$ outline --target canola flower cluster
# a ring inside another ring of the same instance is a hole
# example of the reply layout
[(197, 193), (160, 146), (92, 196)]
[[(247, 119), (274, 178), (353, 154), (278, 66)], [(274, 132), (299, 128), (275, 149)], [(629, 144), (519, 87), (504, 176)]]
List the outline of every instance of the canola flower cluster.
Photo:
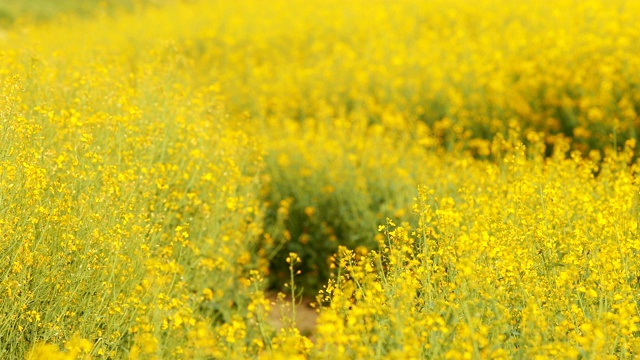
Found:
[[(636, 358), (640, 353), (639, 266), (640, 183), (636, 161), (640, 73), (638, 3), (626, 0), (500, 1), (358, 1), (166, 1), (118, 12), (102, 3), (90, 17), (66, 16), (43, 22), (18, 21), (0, 35), (0, 357), (35, 359), (295, 359), (332, 357), (337, 359)], [(268, 286), (285, 287), (291, 297), (317, 295), (318, 324), (311, 335), (296, 328), (295, 307), (279, 329), (268, 319), (274, 305), (264, 291)]]
[(459, 161), (450, 168), (461, 176), (449, 183), (449, 191), (422, 186), (413, 211), (419, 218), (417, 226), (397, 225), (390, 219), (381, 228), (380, 249), (369, 252), (341, 248), (335, 260), (339, 274), (321, 294), (329, 305), (321, 311), (317, 333), (317, 346), (325, 351), (344, 354), (346, 358), (435, 358), (452, 359), (565, 358), (634, 358), (638, 356), (639, 337), (638, 294), (638, 193), (637, 166), (627, 166), (634, 152), (634, 142), (629, 142), (622, 154), (609, 153), (601, 162), (579, 156), (576, 151), (567, 156), (568, 143), (561, 144), (551, 158), (545, 159), (540, 139), (533, 139), (534, 149), (526, 150), (521, 144), (498, 139), (495, 144), (502, 159), (496, 162)]

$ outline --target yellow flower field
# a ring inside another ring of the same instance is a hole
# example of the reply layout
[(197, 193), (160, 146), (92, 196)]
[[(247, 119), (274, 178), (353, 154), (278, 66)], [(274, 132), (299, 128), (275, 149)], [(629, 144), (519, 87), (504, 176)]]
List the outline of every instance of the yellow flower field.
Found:
[[(0, 241), (0, 359), (630, 359), (640, 357), (640, 187), (637, 141), (640, 122), (640, 3), (629, 0), (560, 0), (556, 2), (492, 0), (381, 0), (93, 1), (67, 0), (60, 2), (0, 3)], [(274, 291), (295, 300), (311, 299), (319, 317), (311, 333), (298, 330), (295, 303), (277, 326), (272, 320)]]

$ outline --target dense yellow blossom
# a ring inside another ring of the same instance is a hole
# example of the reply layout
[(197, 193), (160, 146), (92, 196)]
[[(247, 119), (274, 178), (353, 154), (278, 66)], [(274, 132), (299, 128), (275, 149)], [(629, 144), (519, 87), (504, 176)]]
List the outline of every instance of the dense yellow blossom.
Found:
[[(51, 7), (0, 5), (0, 125), (0, 358), (55, 359), (259, 359), (330, 358), (340, 359), (633, 358), (640, 356), (639, 280), (640, 184), (636, 160), (640, 105), (640, 7), (636, 1), (418, 0), (126, 1), (86, 2), (67, 0)], [(318, 323), (310, 335), (297, 328), (296, 302), (301, 294), (317, 296)], [(291, 312), (278, 325), (269, 320), (274, 306), (268, 285), (287, 292)]]
[(421, 187), (414, 211), (418, 218), (418, 226), (397, 226), (390, 220), (380, 228), (384, 235), (379, 249), (359, 259), (353, 251), (343, 249), (339, 263), (340, 276), (322, 293), (332, 301), (320, 314), (317, 336), (319, 354), (343, 354), (343, 358), (575, 358), (580, 355), (597, 358), (613, 355), (632, 358), (638, 355), (637, 330), (640, 319), (635, 298), (639, 269), (634, 259), (637, 243), (639, 185), (636, 166), (627, 166), (633, 154), (633, 142), (629, 142), (622, 153), (610, 153), (603, 161), (597, 177), (593, 174), (595, 163), (574, 153), (569, 157), (559, 149), (547, 160), (537, 143), (530, 150), (508, 141), (494, 147), (503, 150), (497, 163), (469, 160), (465, 168), (453, 167), (459, 178), (447, 181), (449, 187), (442, 189)]

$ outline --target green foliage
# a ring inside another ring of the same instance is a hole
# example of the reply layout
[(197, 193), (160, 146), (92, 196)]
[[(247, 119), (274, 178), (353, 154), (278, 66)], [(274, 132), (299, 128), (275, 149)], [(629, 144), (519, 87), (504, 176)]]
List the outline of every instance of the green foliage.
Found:
[(25, 1), (5, 0), (0, 0), (0, 26), (6, 27), (12, 25), (17, 21), (21, 19), (25, 19), (29, 21), (46, 21), (62, 15), (92, 16), (100, 12), (111, 12), (122, 9), (131, 10), (137, 6), (158, 5), (167, 2), (171, 0), (29, 0)]

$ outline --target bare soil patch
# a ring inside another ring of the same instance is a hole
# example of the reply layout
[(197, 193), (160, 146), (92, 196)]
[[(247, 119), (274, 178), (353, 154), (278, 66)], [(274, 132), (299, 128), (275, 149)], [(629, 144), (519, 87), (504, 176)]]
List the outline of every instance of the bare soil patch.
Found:
[[(295, 325), (303, 336), (307, 336), (312, 342), (318, 315), (317, 310), (310, 305), (314, 302), (314, 300), (305, 298), (301, 299), (296, 299), (295, 306)], [(286, 297), (283, 299), (278, 299), (277, 293), (270, 293), (265, 296), (271, 301), (272, 309), (269, 315), (269, 323), (278, 330), (284, 327), (283, 318), (292, 318), (292, 302), (290, 296)]]

